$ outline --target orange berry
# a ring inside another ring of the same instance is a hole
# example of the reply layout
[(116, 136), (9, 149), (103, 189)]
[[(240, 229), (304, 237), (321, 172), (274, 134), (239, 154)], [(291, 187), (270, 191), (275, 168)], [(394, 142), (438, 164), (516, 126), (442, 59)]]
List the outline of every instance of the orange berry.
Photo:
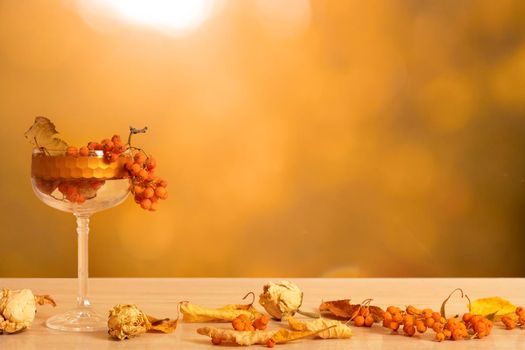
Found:
[(145, 188), (141, 186), (137, 185), (136, 184), (133, 188), (133, 192), (136, 194), (142, 194), (144, 192)]
[(131, 171), (133, 166), (135, 163), (130, 159), (128, 159), (125, 163), (124, 167), (125, 167), (126, 170)]
[(459, 329), (454, 329), (456, 330), (452, 331), (452, 339), (455, 340), (459, 340), (463, 339), (463, 332)]
[(474, 325), (474, 329), (476, 333), (485, 332), (487, 328), (486, 324), (482, 322), (479, 322)]
[(435, 322), (433, 318), (428, 318), (424, 320), (425, 325), (429, 328), (432, 328)]
[(410, 315), (417, 315), (421, 314), (422, 311), (418, 309), (411, 305), (409, 305), (408, 307), (407, 305), (406, 312)]
[(152, 203), (150, 199), (146, 198), (142, 200), (140, 204), (142, 208), (148, 210), (146, 209), (150, 209)]
[(103, 180), (95, 180), (91, 182), (90, 181), (90, 185), (92, 189), (97, 190), (106, 182)]
[(140, 152), (139, 152), (135, 154), (134, 158), (135, 162), (139, 164), (143, 164), (144, 163), (146, 159), (146, 155), (144, 153)]
[(403, 319), (402, 315), (398, 312), (392, 315), (392, 320), (399, 323), (403, 321)]
[(242, 331), (245, 330), (245, 325), (244, 321), (238, 318), (236, 318), (232, 320), (232, 327), (236, 330)]
[(395, 321), (390, 321), (389, 324), (389, 328), (394, 331), (397, 331), (399, 327), (399, 323)]
[(400, 311), (401, 310), (397, 307), (393, 306), (389, 306), (387, 309), (387, 313), (388, 312), (392, 314), (399, 313)]
[(419, 320), (417, 320), (415, 326), (416, 324), (416, 328), (419, 333), (425, 333), (427, 329), (427, 328), (423, 321)]
[(236, 317), (239, 319), (244, 320), (248, 320), (248, 316), (245, 314), (240, 314), (240, 315)]
[(219, 336), (213, 336), (211, 339), (212, 344), (215, 345), (220, 345), (222, 342), (222, 338)]
[(145, 165), (148, 170), (152, 170), (156, 168), (157, 163), (155, 159), (151, 156), (147, 158), (145, 162)]
[(502, 323), (506, 326), (506, 329), (510, 330), (516, 328), (516, 322), (511, 318), (507, 316), (505, 316), (501, 318)]
[(441, 314), (437, 312), (433, 312), (431, 316), (434, 320), (435, 321), (437, 322), (440, 321), (441, 317)]
[(75, 147), (71, 146), (66, 149), (66, 155), (69, 156), (77, 156), (78, 154), (78, 149)]
[(114, 143), (110, 140), (108, 139), (106, 139), (101, 142), (102, 146), (102, 150), (106, 152), (108, 152), (112, 151), (114, 147)]
[(267, 315), (263, 315), (254, 321), (253, 325), (255, 329), (259, 330), (263, 330), (266, 329), (269, 322), (269, 318)]
[(520, 315), (525, 313), (525, 308), (521, 306), (520, 306), (518, 307), (517, 307), (515, 311), (516, 315), (520, 316)]
[(384, 312), (383, 315), (383, 319), (388, 321), (392, 320), (392, 315), (391, 313), (387, 311), (388, 312)]
[(362, 327), (363, 326), (365, 322), (365, 318), (361, 315), (357, 315), (354, 319), (354, 325), (358, 327)]
[(413, 324), (414, 322), (414, 316), (410, 315), (406, 315), (404, 316), (403, 317), (402, 323), (403, 322), (405, 324)]
[(141, 169), (138, 174), (138, 176), (142, 178), (143, 179), (147, 179), (148, 175), (148, 173), (145, 169)]
[(135, 163), (131, 166), (131, 173), (136, 176), (139, 174), (142, 169), (142, 168), (139, 164)]
[(155, 193), (153, 189), (154, 188), (148, 187), (144, 190), (143, 195), (146, 198), (151, 198), (153, 197)]
[(479, 322), (482, 318), (482, 316), (478, 315), (472, 315), (470, 319), (470, 323), (475, 324)]
[(441, 323), (435, 322), (432, 327), (432, 328), (434, 331), (434, 332), (438, 333), (443, 331), (443, 325)]
[(151, 206), (149, 210), (152, 211), (156, 211), (158, 208), (158, 202), (152, 202)]
[(462, 320), (466, 323), (470, 321), (472, 317), (472, 314), (470, 313), (465, 313), (462, 318)]
[(117, 143), (122, 143), (122, 141), (120, 135), (115, 134), (115, 135), (112, 136), (111, 140), (114, 144)]
[(444, 331), (443, 329), (443, 334), (444, 334), (446, 339), (450, 339), (452, 335), (452, 332), (450, 330), (446, 329)]
[(273, 348), (275, 345), (275, 341), (271, 339), (268, 339), (267, 343), (266, 341), (266, 346), (270, 348)]
[(432, 317), (432, 313), (433, 313), (432, 309), (426, 308), (427, 309), (423, 309), (422, 313), (423, 317), (427, 318)]
[(403, 328), (403, 330), (406, 335), (411, 337), (415, 335), (416, 330), (413, 324), (408, 324), (410, 325), (405, 325)]
[(79, 149), (79, 155), (85, 157), (85, 156), (89, 156), (90, 152), (89, 148), (85, 146), (84, 146)]
[(79, 204), (83, 204), (86, 200), (86, 199), (83, 195), (79, 194), (78, 195), (76, 199), (76, 202)]
[(436, 341), (441, 342), (445, 340), (445, 336), (444, 333), (440, 332), (438, 334), (437, 332), (435, 337)]
[(160, 187), (160, 186), (155, 189), (155, 195), (160, 198), (164, 198), (167, 194), (167, 190), (163, 187)]
[(366, 316), (365, 319), (364, 323), (366, 327), (370, 327), (372, 326), (374, 322), (374, 319), (370, 314)]
[(91, 141), (92, 142), (89, 142), (87, 146), (89, 150), (96, 150), (97, 148), (97, 144), (99, 143), (95, 142)]

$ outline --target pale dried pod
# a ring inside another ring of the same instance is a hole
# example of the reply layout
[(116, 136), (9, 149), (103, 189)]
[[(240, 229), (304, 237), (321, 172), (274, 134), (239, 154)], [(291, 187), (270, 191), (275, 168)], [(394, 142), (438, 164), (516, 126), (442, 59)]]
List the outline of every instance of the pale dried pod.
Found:
[(108, 326), (108, 334), (115, 339), (122, 340), (137, 336), (146, 333), (151, 328), (151, 324), (146, 314), (140, 310), (133, 304), (118, 304), (109, 311)]
[(28, 289), (16, 290), (12, 290), (8, 288), (4, 288), (0, 293), (0, 333), (14, 333), (19, 332), (30, 327), (35, 318), (37, 305), (49, 304), (56, 305), (52, 298), (48, 296), (35, 296), (32, 291)]
[(259, 297), (259, 302), (272, 317), (279, 320), (286, 318), (288, 316), (293, 316), (299, 309), (303, 300), (303, 292), (299, 289), (297, 285), (289, 281), (281, 281), (278, 283), (271, 282), (263, 286), (263, 292)]

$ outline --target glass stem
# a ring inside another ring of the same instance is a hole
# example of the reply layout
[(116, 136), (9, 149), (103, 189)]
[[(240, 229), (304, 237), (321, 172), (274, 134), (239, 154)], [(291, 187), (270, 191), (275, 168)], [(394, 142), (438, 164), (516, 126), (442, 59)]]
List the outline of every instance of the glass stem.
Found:
[(87, 296), (88, 290), (88, 247), (89, 223), (90, 219), (88, 215), (75, 214), (77, 223), (78, 245), (78, 286), (77, 307), (82, 308), (90, 307), (91, 304)]

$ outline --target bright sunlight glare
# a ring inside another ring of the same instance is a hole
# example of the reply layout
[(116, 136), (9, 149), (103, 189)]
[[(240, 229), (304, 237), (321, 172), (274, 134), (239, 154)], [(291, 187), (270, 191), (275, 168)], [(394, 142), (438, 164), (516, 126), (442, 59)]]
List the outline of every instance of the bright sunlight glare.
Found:
[(159, 29), (174, 30), (172, 31), (183, 32), (196, 28), (206, 19), (210, 12), (211, 8), (211, 0), (189, 0), (185, 1), (181, 0), (105, 0), (106, 4), (118, 13), (127, 19), (134, 22), (155, 27)]

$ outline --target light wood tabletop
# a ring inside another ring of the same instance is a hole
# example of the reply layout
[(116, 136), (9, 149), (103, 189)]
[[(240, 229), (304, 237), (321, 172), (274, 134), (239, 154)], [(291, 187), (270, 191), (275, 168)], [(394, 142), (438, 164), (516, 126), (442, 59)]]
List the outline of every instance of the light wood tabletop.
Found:
[[(374, 298), (373, 305), (384, 307), (389, 305), (427, 307), (439, 310), (441, 303), (454, 288), (461, 287), (473, 299), (492, 296), (500, 296), (508, 299), (517, 305), (525, 305), (525, 279), (492, 278), (488, 279), (426, 279), (422, 278), (406, 279), (289, 279), (297, 284), (304, 292), (304, 311), (314, 311), (322, 301), (349, 298), (356, 304), (367, 298)], [(45, 306), (39, 307), (36, 318), (31, 328), (18, 334), (0, 336), (0, 349), (120, 349), (124, 348), (143, 349), (216, 349), (223, 348), (212, 345), (209, 338), (199, 335), (195, 331), (204, 324), (181, 323), (173, 334), (147, 334), (126, 341), (113, 341), (105, 332), (83, 333), (69, 333), (51, 330), (45, 327), (44, 322), (50, 316), (74, 307), (76, 292), (76, 279), (32, 279), (0, 278), (0, 286), (13, 289), (30, 288), (37, 294), (51, 294), (58, 303), (56, 308)], [(185, 300), (207, 307), (219, 307), (226, 304), (240, 303), (242, 297), (251, 290), (258, 295), (267, 281), (277, 281), (281, 279), (242, 279), (112, 278), (91, 278), (89, 294), (95, 309), (104, 315), (114, 305), (120, 303), (134, 303), (147, 314), (159, 317), (176, 317), (178, 302)], [(275, 347), (285, 349), (446, 349), (525, 349), (525, 330), (519, 329), (508, 331), (497, 325), (490, 336), (481, 340), (448, 341), (441, 343), (433, 341), (433, 331), (412, 338), (393, 334), (378, 325), (371, 328), (357, 328), (352, 326), (354, 337), (344, 340), (302, 340)], [(451, 313), (466, 311), (465, 303), (458, 298), (450, 301), (449, 309)], [(272, 321), (271, 328), (277, 329), (280, 323)], [(257, 308), (264, 311), (256, 301)]]

